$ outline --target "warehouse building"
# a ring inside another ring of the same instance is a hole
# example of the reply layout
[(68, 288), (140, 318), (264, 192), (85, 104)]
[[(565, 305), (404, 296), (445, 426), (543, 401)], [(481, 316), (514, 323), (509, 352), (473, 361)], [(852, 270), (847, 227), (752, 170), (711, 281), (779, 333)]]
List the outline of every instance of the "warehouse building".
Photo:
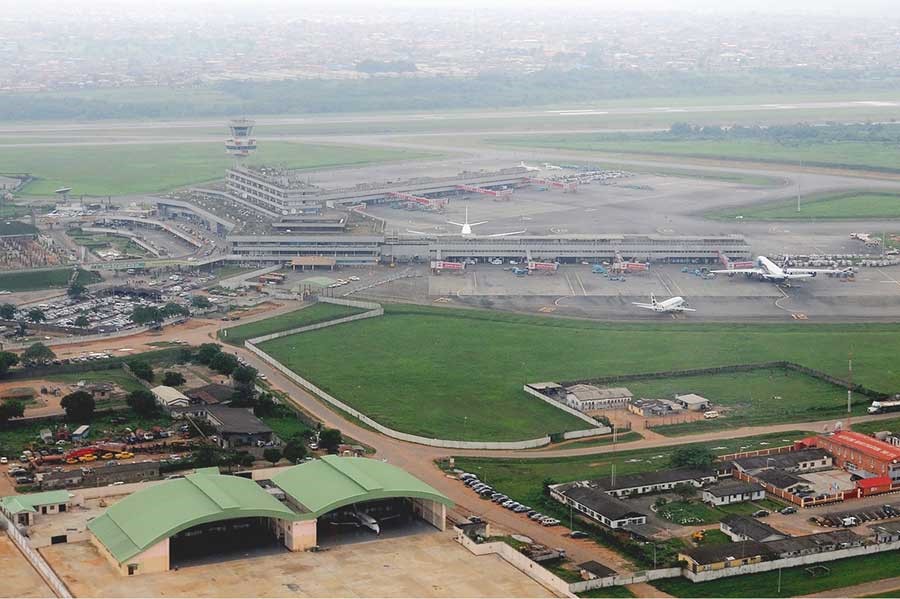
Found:
[(756, 501), (765, 499), (765, 492), (764, 488), (757, 484), (735, 480), (733, 481), (728, 481), (705, 488), (702, 494), (702, 500), (707, 503), (713, 506), (717, 506), (728, 505), (750, 501)]
[(112, 505), (106, 512), (88, 523), (92, 541), (102, 555), (123, 575), (158, 572), (199, 561), (243, 555), (249, 551), (268, 550), (302, 551), (318, 546), (324, 536), (331, 542), (339, 542), (344, 531), (371, 530), (371, 536), (408, 534), (424, 527), (445, 530), (446, 508), (453, 503), (433, 488), (393, 465), (371, 459), (327, 456), (321, 459), (284, 469), (264, 482), (220, 474), (216, 468), (201, 469), (180, 479), (170, 480), (145, 488)]
[(635, 509), (627, 503), (610, 495), (602, 489), (585, 482), (558, 485), (551, 485), (550, 490), (551, 497), (562, 504), (566, 505), (611, 529), (622, 529), (632, 526), (647, 524), (647, 516)]
[(900, 483), (900, 448), (861, 433), (843, 430), (827, 435), (821, 435), (808, 441), (831, 454), (834, 460), (835, 465), (862, 478), (876, 478), (885, 477), (893, 483)]
[(732, 464), (738, 471), (754, 474), (767, 469), (778, 469), (793, 473), (809, 472), (833, 468), (833, 459), (825, 450), (817, 448), (810, 448), (780, 453), (745, 457), (732, 460)]
[(151, 388), (151, 392), (156, 399), (157, 403), (167, 411), (173, 408), (180, 407), (185, 407), (191, 403), (188, 397), (187, 397), (178, 390), (173, 387), (162, 385)]

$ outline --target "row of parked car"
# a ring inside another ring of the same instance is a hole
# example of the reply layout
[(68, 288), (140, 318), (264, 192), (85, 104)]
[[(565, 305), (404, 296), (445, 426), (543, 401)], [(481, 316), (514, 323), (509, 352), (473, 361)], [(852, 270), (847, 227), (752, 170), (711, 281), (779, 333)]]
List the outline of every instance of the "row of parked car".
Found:
[(520, 503), (497, 491), (489, 485), (480, 481), (476, 475), (469, 473), (463, 473), (458, 477), (463, 483), (477, 493), (483, 499), (489, 500), (499, 505), (516, 513), (520, 513), (533, 520), (545, 526), (555, 526), (559, 524), (559, 520), (542, 514), (529, 506)]

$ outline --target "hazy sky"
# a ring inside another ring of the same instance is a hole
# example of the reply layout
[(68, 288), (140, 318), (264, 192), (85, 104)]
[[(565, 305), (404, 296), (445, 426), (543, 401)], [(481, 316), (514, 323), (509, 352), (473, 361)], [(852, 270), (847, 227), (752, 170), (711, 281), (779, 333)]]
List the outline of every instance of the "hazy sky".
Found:
[(363, 12), (373, 11), (384, 12), (393, 7), (444, 7), (453, 9), (503, 8), (513, 9), (517, 7), (544, 8), (549, 11), (586, 10), (593, 12), (605, 10), (628, 11), (646, 10), (676, 12), (732, 13), (737, 12), (803, 13), (829, 15), (880, 15), (895, 19), (898, 0), (788, 0), (559, 0), (549, 3), (545, 0), (282, 0), (154, 0), (150, 2), (143, 0), (40, 0), (22, 1), (14, 0), (5, 10), (17, 13), (25, 12), (37, 15), (42, 11), (57, 9), (64, 12), (117, 6), (135, 13), (152, 12), (157, 13), (164, 8), (182, 12), (215, 7), (217, 12), (234, 10), (245, 11), (263, 10), (276, 7), (280, 10), (301, 13), (306, 9), (358, 8)]

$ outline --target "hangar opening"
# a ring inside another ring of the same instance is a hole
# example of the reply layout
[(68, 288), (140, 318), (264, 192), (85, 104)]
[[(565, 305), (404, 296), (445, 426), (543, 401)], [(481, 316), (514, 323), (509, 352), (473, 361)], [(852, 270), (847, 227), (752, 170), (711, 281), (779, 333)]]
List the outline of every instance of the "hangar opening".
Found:
[(438, 531), (434, 525), (422, 519), (417, 512), (415, 503), (417, 500), (401, 497), (357, 503), (339, 508), (325, 514), (317, 519), (317, 542), (320, 547), (325, 547), (371, 541), (377, 539), (387, 539)]
[(175, 534), (169, 539), (170, 568), (174, 568), (213, 562), (286, 552), (287, 549), (275, 533), (277, 529), (272, 519), (263, 517), (246, 517), (200, 524)]

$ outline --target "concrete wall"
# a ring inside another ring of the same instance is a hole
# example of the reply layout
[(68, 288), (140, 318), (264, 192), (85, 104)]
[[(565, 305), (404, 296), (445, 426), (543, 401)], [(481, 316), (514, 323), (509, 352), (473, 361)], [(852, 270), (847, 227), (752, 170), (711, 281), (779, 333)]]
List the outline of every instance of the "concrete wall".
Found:
[(712, 571), (706, 571), (694, 573), (686, 569), (682, 570), (682, 575), (693, 582), (701, 582), (728, 577), (775, 570), (782, 568), (786, 568), (809, 565), (837, 560), (852, 557), (867, 555), (900, 549), (900, 540), (895, 542), (862, 546), (817, 554), (801, 556), (762, 562), (755, 564)]
[(279, 525), (283, 527), (284, 535), (284, 545), (291, 551), (304, 551), (317, 545), (317, 520), (312, 520), (290, 521), (279, 521)]
[(580, 593), (594, 589), (642, 583), (662, 579), (678, 577), (682, 575), (682, 571), (679, 567), (661, 569), (640, 571), (632, 574), (626, 574), (604, 577), (600, 577), (585, 581), (576, 583), (570, 583), (569, 588), (572, 593)]
[(546, 588), (564, 597), (577, 597), (574, 593), (570, 591), (570, 584), (514, 549), (504, 542), (476, 543), (458, 530), (456, 540), (473, 554), (478, 556), (496, 554), (516, 568)]
[(28, 539), (22, 535), (13, 523), (0, 512), (0, 528), (4, 529), (12, 542), (16, 545), (23, 555), (41, 576), (57, 597), (68, 599), (74, 597), (63, 582), (56, 574), (40, 554), (30, 544)]
[[(601, 425), (596, 428), (574, 431), (570, 431), (563, 433), (563, 439), (568, 440), (610, 434), (613, 430), (609, 427)], [(628, 431), (619, 431), (623, 433)]]

